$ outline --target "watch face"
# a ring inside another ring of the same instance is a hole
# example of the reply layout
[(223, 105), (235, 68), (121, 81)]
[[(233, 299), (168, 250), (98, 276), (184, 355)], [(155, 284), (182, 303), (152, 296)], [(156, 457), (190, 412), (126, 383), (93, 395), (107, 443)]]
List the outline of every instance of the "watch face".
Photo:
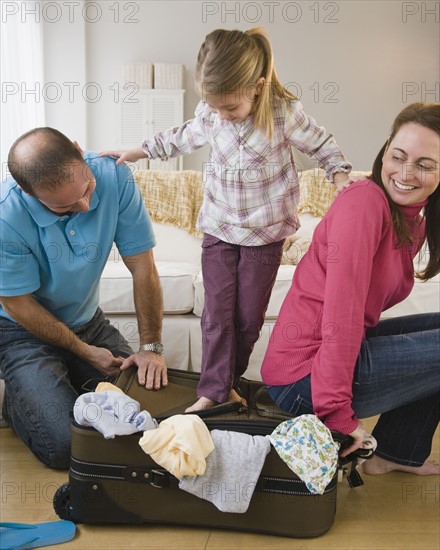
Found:
[(158, 342), (154, 344), (153, 350), (155, 353), (162, 354), (164, 350), (164, 348), (163, 344)]

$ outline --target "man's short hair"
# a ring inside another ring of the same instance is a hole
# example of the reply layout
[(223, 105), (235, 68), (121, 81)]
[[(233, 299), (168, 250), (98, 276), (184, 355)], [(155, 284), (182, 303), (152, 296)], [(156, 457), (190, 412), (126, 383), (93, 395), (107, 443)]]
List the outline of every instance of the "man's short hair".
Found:
[(18, 138), (11, 147), (8, 157), (8, 171), (25, 192), (34, 195), (40, 189), (54, 189), (72, 180), (72, 168), (79, 163), (84, 164), (82, 156), (70, 139), (59, 131), (49, 127), (40, 127), (29, 131)]

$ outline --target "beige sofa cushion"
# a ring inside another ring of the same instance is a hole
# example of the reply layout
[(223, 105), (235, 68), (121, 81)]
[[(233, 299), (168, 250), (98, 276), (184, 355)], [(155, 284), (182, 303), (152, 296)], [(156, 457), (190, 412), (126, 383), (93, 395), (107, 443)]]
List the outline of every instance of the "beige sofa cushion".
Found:
[[(332, 203), (335, 197), (335, 185), (326, 180), (325, 171), (321, 169), (303, 171), (300, 175), (300, 201), (298, 207), (298, 214), (309, 213), (316, 217), (323, 217)], [(352, 171), (350, 176), (354, 178), (363, 178), (368, 176), (371, 172), (361, 171)]]
[(134, 171), (134, 179), (140, 189), (144, 202), (148, 209), (152, 220), (156, 222), (170, 224), (185, 230), (191, 235), (202, 236), (195, 226), (203, 198), (203, 177), (202, 172), (190, 170), (176, 171), (142, 170)]

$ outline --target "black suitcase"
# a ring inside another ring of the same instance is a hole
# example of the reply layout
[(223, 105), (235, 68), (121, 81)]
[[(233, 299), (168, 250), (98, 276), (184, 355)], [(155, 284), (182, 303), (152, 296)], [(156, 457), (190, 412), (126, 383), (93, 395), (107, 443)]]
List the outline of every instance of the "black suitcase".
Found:
[[(338, 474), (350, 478), (353, 484), (361, 484), (354, 467), (357, 456), (350, 456), (339, 464), (339, 470), (321, 495), (311, 494), (305, 485), (287, 466), (272, 447), (268, 455), (246, 513), (221, 512), (211, 503), (178, 488), (178, 480), (147, 455), (138, 444), (143, 433), (106, 438), (92, 428), (79, 426), (74, 423), (72, 427), (71, 463), (68, 482), (58, 489), (54, 497), (54, 508), (59, 517), (79, 523), (111, 524), (120, 523), (162, 523), (232, 529), (293, 537), (314, 537), (324, 534), (332, 525), (335, 517)], [(269, 435), (287, 416), (273, 404), (262, 383), (241, 379), (239, 388), (249, 407), (245, 409), (238, 403), (217, 406), (199, 414), (210, 429), (230, 430), (255, 435)], [(174, 415), (183, 413), (186, 407), (195, 402), (199, 374), (169, 369), (169, 386), (158, 391), (148, 391), (138, 385), (135, 368), (122, 372), (116, 384), (159, 421)], [(347, 444), (346, 437), (341, 435), (340, 442)]]

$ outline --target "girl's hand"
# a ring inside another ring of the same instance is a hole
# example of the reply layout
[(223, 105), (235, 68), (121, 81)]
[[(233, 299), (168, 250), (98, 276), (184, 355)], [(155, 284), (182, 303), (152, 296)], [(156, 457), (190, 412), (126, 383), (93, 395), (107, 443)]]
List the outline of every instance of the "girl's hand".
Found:
[(354, 431), (349, 434), (354, 440), (351, 446), (345, 449), (341, 452), (341, 456), (344, 457), (351, 453), (357, 449), (362, 447), (363, 442), (367, 434), (364, 426), (360, 420), (357, 427)]
[(100, 157), (109, 156), (113, 157), (117, 159), (116, 165), (120, 165), (124, 162), (135, 162), (141, 159), (146, 158), (146, 155), (142, 149), (143, 148), (136, 148), (132, 149), (123, 151), (105, 151), (100, 153)]
[(343, 173), (339, 173), (335, 174), (333, 181), (336, 188), (335, 196), (336, 196), (352, 183), (352, 181), (347, 173)]

